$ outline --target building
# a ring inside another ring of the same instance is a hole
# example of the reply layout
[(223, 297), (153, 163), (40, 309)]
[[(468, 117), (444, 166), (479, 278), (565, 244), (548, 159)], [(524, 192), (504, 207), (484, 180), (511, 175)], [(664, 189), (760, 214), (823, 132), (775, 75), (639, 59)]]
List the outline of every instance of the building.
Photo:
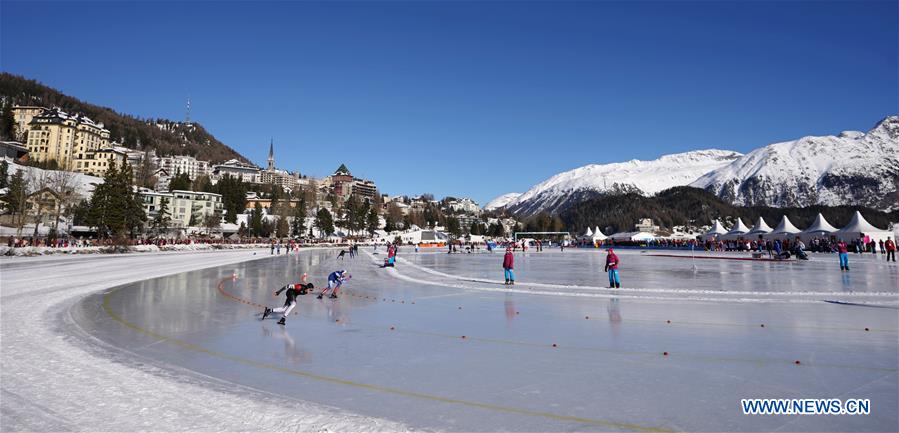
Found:
[(202, 161), (188, 155), (175, 155), (177, 156), (157, 157), (154, 161), (157, 167), (162, 169), (174, 176), (181, 173), (187, 174), (191, 181), (196, 180), (199, 176), (209, 175), (209, 163), (206, 161)]
[(373, 181), (357, 178), (351, 174), (345, 164), (342, 164), (333, 174), (324, 179), (323, 184), (330, 187), (332, 193), (342, 200), (347, 200), (350, 196), (355, 195), (362, 199), (370, 202), (375, 200), (378, 194), (377, 187)]
[(659, 229), (659, 225), (653, 225), (652, 219), (648, 218), (641, 218), (635, 226), (636, 231), (638, 232), (651, 233), (656, 233)]
[(163, 199), (167, 200), (168, 204), (167, 204), (169, 216), (170, 218), (171, 216), (173, 193), (159, 192), (144, 188), (140, 188), (138, 192), (149, 222), (158, 216), (161, 209)]
[(19, 140), (26, 140), (29, 125), (34, 116), (41, 114), (45, 110), (43, 107), (35, 106), (13, 106), (13, 115), (15, 123), (14, 128), (14, 135)]
[(55, 107), (33, 116), (28, 125), (27, 140), (26, 145), (29, 151), (29, 159), (40, 162), (56, 161), (60, 168), (67, 170), (75, 170), (75, 160), (86, 158), (90, 152), (109, 146), (109, 131), (104, 128), (102, 123), (97, 123), (82, 115), (71, 115)]
[(247, 183), (261, 183), (261, 178), (260, 169), (256, 166), (244, 163), (236, 159), (231, 159), (224, 163), (213, 166), (212, 171), (212, 176), (217, 180), (227, 175), (238, 178)]
[(23, 145), (22, 143), (14, 141), (0, 141), (0, 158), (9, 158), (15, 161), (19, 161), (26, 157), (28, 153), (28, 148)]
[(213, 193), (176, 190), (166, 193), (140, 188), (139, 193), (149, 219), (153, 219), (158, 215), (163, 198), (168, 200), (168, 207), (171, 220), (171, 228), (175, 229), (189, 227), (193, 216), (194, 222), (193, 226), (201, 226), (206, 218), (210, 216), (221, 219), (223, 212), (222, 195)]
[(123, 163), (127, 160), (127, 153), (118, 147), (108, 147), (104, 148), (85, 152), (82, 158), (74, 160), (75, 165), (72, 170), (78, 172), (100, 177), (104, 176), (108, 168), (115, 164), (116, 167), (122, 167)]
[(480, 206), (475, 202), (469, 198), (463, 198), (456, 200), (452, 200), (447, 203), (447, 205), (452, 211), (457, 212), (462, 212), (470, 214), (478, 215), (481, 211)]

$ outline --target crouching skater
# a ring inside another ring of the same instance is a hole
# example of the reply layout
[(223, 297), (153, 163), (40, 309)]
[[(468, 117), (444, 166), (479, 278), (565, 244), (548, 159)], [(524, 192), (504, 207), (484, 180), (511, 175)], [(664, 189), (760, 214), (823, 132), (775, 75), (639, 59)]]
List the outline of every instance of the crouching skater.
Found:
[(281, 292), (285, 292), (286, 298), (283, 307), (273, 308), (266, 307), (262, 316), (262, 320), (266, 319), (271, 313), (278, 313), (282, 314), (282, 318), (277, 323), (281, 325), (286, 325), (286, 318), (295, 307), (297, 303), (297, 297), (305, 295), (314, 289), (313, 283), (306, 283), (306, 275), (305, 272), (301, 283), (291, 284), (286, 285), (273, 293), (275, 297), (280, 296)]
[(331, 292), (329, 298), (334, 299), (338, 298), (337, 293), (343, 283), (351, 278), (351, 275), (345, 270), (337, 270), (328, 275), (328, 286), (321, 291), (317, 297), (317, 299), (322, 299), (326, 292), (330, 290)]

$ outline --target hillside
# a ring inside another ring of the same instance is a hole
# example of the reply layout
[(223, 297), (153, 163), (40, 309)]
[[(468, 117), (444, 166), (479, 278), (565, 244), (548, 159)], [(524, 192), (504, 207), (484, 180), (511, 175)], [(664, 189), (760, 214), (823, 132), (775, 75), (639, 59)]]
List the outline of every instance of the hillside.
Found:
[(754, 150), (727, 165), (706, 174), (690, 185), (709, 190), (725, 200), (741, 205), (799, 206), (852, 204), (887, 210), (899, 209), (899, 116), (891, 116), (884, 119), (868, 132), (846, 131), (836, 136), (808, 136), (796, 140), (771, 144)]
[(506, 205), (506, 209), (520, 216), (530, 216), (541, 212), (558, 213), (577, 203), (606, 194), (634, 193), (638, 195), (655, 193), (670, 187), (689, 184), (707, 172), (727, 165), (742, 155), (736, 152), (722, 150), (710, 149), (667, 155), (654, 160), (633, 160), (619, 163), (601, 164), (591, 164), (558, 174), (538, 184)]
[(230, 147), (219, 141), (199, 124), (195, 122), (188, 124), (161, 119), (143, 119), (117, 112), (110, 108), (94, 105), (64, 94), (33, 80), (3, 72), (0, 75), (0, 99), (19, 105), (35, 105), (47, 107), (59, 107), (71, 113), (83, 113), (95, 121), (102, 122), (109, 131), (113, 140), (121, 142), (127, 147), (140, 150), (153, 149), (160, 155), (190, 155), (202, 160), (221, 162), (231, 159), (238, 159), (245, 162), (250, 161)]
[(588, 227), (600, 227), (606, 234), (631, 230), (639, 218), (650, 218), (662, 228), (685, 225), (708, 226), (713, 219), (719, 218), (723, 221), (734, 221), (738, 217), (750, 225), (760, 216), (773, 226), (786, 214), (798, 228), (803, 229), (812, 223), (819, 211), (837, 228), (848, 223), (855, 210), (860, 210), (868, 221), (877, 227), (888, 228), (891, 222), (899, 222), (899, 210), (890, 214), (869, 208), (848, 206), (825, 206), (819, 205), (800, 208), (792, 207), (769, 207), (765, 206), (745, 207), (731, 205), (708, 191), (694, 187), (682, 186), (663, 191), (652, 197), (646, 197), (636, 193), (617, 195), (609, 194), (575, 204), (559, 215), (569, 231), (581, 233)]

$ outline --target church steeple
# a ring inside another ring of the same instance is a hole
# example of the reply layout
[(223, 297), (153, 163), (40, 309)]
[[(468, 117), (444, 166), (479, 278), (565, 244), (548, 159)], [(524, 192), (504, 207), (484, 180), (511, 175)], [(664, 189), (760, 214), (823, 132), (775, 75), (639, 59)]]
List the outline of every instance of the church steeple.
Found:
[(268, 157), (268, 170), (271, 171), (275, 169), (274, 162), (273, 140), (273, 137), (270, 142), (270, 147)]

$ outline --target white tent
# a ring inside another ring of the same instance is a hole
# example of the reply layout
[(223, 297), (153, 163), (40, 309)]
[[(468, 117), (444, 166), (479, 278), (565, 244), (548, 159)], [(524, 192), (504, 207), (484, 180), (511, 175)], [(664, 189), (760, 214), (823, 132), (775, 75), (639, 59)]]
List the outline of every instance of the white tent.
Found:
[(705, 240), (714, 239), (720, 238), (728, 232), (724, 227), (719, 219), (714, 220), (712, 228), (702, 236)]
[(830, 224), (823, 216), (820, 212), (812, 224), (801, 233), (802, 237), (806, 239), (811, 239), (816, 237), (820, 237), (824, 238), (828, 237), (838, 230)]
[(644, 232), (620, 232), (609, 236), (612, 240), (619, 241), (633, 241), (637, 242), (644, 241), (649, 241), (655, 239), (655, 237), (653, 234)]
[(766, 235), (773, 230), (767, 224), (762, 217), (759, 217), (754, 227), (748, 232), (744, 235), (748, 238), (752, 237), (756, 237), (760, 235)]
[(795, 227), (785, 214), (778, 225), (768, 236), (775, 238), (792, 238), (797, 234), (801, 232), (801, 230)]
[(726, 239), (732, 240), (737, 239), (744, 236), (750, 230), (743, 222), (739, 217), (736, 223), (731, 230), (726, 233), (723, 237)]
[(606, 239), (609, 238), (605, 235), (603, 233), (597, 226), (593, 234), (593, 240), (596, 241), (601, 241)]
[(892, 236), (891, 232), (886, 230), (880, 229), (872, 225), (864, 219), (860, 212), (856, 211), (850, 222), (846, 226), (834, 233), (839, 238), (845, 241), (849, 241), (864, 236), (872, 237), (875, 242), (882, 240), (886, 240), (887, 237)]
[(588, 238), (593, 236), (593, 231), (588, 227), (586, 230), (585, 234), (583, 236), (584, 238)]

